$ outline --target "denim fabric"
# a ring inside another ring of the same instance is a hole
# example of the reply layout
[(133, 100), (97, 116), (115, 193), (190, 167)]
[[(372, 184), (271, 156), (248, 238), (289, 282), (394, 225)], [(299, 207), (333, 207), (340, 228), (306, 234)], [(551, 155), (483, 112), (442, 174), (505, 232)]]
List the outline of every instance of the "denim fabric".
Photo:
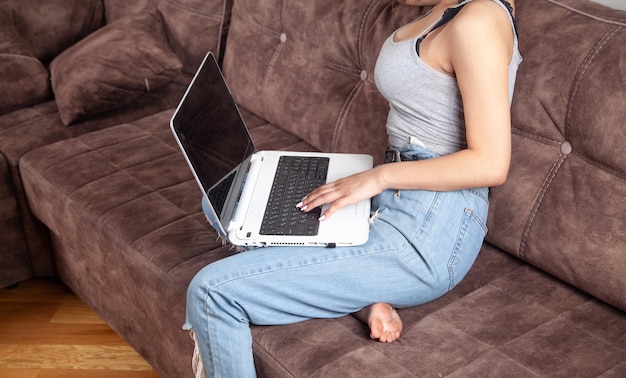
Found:
[[(454, 287), (466, 274), (476, 258), (486, 233), (487, 200), (488, 190), (484, 188), (450, 192), (388, 190), (374, 198), (369, 241), (362, 246), (330, 248), (310, 247), (301, 248), (277, 247), (254, 249), (216, 262), (202, 269), (190, 283), (187, 298), (187, 320), (184, 328), (194, 330), (207, 375), (226, 377), (254, 377), (255, 372), (252, 354), (252, 338), (248, 324), (269, 325), (287, 324), (314, 318), (337, 318), (355, 312), (375, 302), (386, 302), (395, 307), (415, 306), (435, 299)], [(436, 156), (422, 147), (411, 145), (399, 152), (406, 159), (426, 159)]]

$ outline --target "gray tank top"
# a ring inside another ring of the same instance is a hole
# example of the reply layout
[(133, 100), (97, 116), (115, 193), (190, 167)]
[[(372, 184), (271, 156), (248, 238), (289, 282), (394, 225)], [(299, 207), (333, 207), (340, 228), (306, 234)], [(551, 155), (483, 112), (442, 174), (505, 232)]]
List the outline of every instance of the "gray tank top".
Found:
[[(432, 68), (422, 61), (415, 48), (417, 41), (431, 30), (439, 20), (417, 36), (409, 40), (397, 42), (393, 41), (394, 33), (383, 43), (375, 68), (375, 80), (380, 93), (391, 103), (387, 121), (387, 130), (390, 146), (395, 149), (401, 149), (410, 144), (419, 144), (440, 155), (446, 155), (467, 148), (462, 102), (456, 79)], [(509, 65), (509, 103), (512, 99), (517, 69), (522, 60), (518, 47), (518, 42), (513, 19), (505, 5), (498, 0), (492, 0), (503, 7), (509, 16), (514, 32), (513, 56)], [(473, 0), (467, 0), (458, 5), (462, 6)]]

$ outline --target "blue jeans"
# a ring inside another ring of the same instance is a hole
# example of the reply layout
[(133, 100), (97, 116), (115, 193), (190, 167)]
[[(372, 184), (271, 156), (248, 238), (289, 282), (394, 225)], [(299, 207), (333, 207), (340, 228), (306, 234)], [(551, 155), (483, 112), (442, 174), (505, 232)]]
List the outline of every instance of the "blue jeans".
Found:
[[(240, 253), (208, 265), (199, 272), (190, 283), (187, 296), (187, 319), (184, 329), (193, 330), (207, 377), (255, 377), (252, 350), (252, 338), (249, 325), (278, 325), (294, 323), (313, 318), (335, 318), (356, 312), (373, 303), (386, 302), (397, 308), (413, 306), (429, 302), (450, 290), (466, 275), (476, 258), (486, 233), (486, 220), (488, 208), (488, 188), (448, 192), (386, 190), (372, 200), (373, 213), (368, 242), (362, 246), (330, 248), (308, 247), (295, 248), (285, 247), (260, 248)], [(402, 158), (425, 159), (434, 156), (429, 151), (417, 146), (410, 146)]]

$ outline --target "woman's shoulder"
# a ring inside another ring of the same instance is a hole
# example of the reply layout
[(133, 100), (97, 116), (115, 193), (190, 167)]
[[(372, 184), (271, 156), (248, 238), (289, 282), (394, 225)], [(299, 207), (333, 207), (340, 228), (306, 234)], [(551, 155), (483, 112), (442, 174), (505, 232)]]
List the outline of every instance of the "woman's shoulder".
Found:
[(458, 18), (472, 24), (482, 22), (482, 23), (497, 22), (503, 23), (509, 26), (511, 18), (509, 12), (513, 12), (513, 8), (508, 8), (508, 6), (503, 6), (504, 2), (500, 0), (473, 0), (464, 6), (463, 8), (459, 13)]
[(486, 37), (493, 34), (498, 35), (509, 35), (512, 31), (512, 27), (511, 18), (507, 9), (501, 5), (500, 0), (474, 0), (464, 6), (463, 8), (455, 18), (453, 24), (458, 36), (465, 38)]
[(487, 61), (492, 60), (497, 67), (503, 62), (509, 62), (513, 51), (514, 39), (514, 29), (508, 11), (501, 6), (496, 0), (474, 0), (465, 6), (457, 15), (452, 23), (449, 34), (450, 55), (456, 72), (460, 64), (466, 66), (475, 63), (482, 67), (488, 67)]

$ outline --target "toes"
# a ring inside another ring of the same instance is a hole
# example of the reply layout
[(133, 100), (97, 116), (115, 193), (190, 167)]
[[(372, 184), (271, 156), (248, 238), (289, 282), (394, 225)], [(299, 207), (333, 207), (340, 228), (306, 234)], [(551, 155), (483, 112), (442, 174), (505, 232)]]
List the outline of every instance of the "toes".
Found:
[(399, 332), (384, 332), (378, 339), (380, 342), (389, 343), (393, 342), (398, 339), (400, 335)]
[(385, 333), (384, 333), (382, 324), (372, 324), (371, 326), (370, 333), (370, 337), (373, 339), (379, 339), (384, 336)]

